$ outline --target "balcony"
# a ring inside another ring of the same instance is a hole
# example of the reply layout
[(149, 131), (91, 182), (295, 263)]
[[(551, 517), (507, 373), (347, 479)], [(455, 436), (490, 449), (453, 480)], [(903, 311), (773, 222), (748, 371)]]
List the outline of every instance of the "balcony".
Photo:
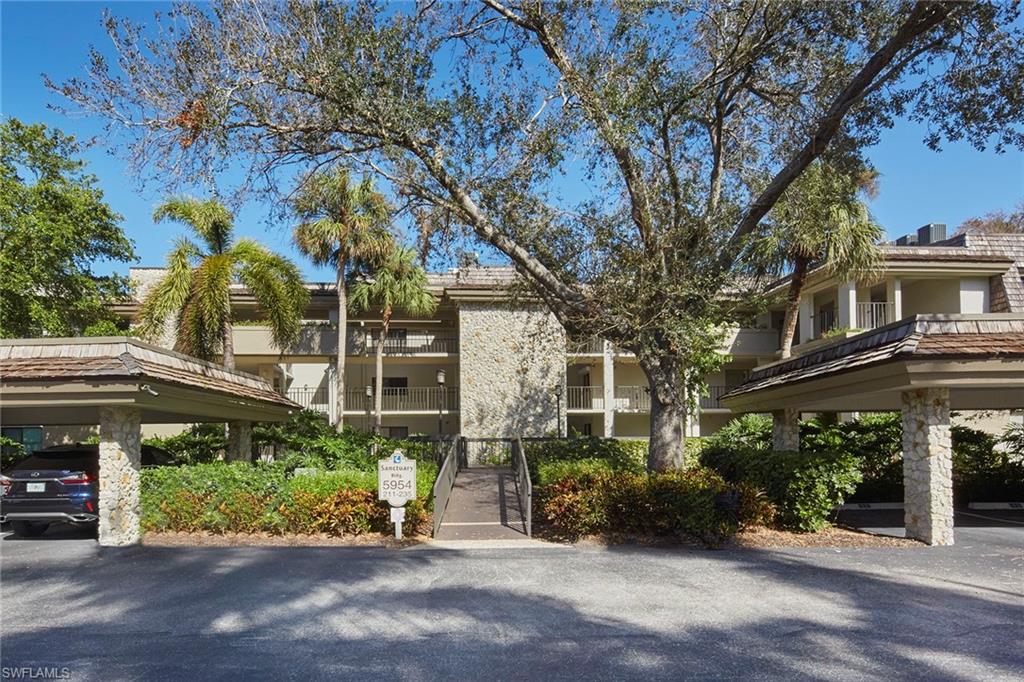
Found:
[(604, 407), (604, 386), (567, 386), (567, 407), (569, 412), (603, 411)]
[(599, 356), (603, 355), (604, 349), (603, 340), (597, 337), (590, 337), (592, 338), (581, 340), (568, 339), (567, 346), (568, 354), (572, 356)]
[[(455, 330), (392, 330), (385, 341), (384, 354), (390, 356), (408, 356), (423, 355), (434, 356), (453, 355), (459, 352), (458, 334)], [(321, 321), (310, 321), (303, 324), (298, 341), (286, 354), (295, 355), (331, 356), (337, 352), (337, 326)], [(236, 325), (233, 330), (235, 354), (241, 356), (277, 356), (281, 353), (273, 342), (269, 327), (258, 325)], [(358, 328), (349, 326), (346, 338), (346, 356), (372, 356), (376, 351), (376, 341), (379, 337), (379, 330)]]
[[(409, 387), (407, 388), (384, 388), (382, 396), (382, 412), (387, 413), (429, 413), (434, 414), (439, 411), (450, 412), (459, 410), (459, 387)], [(303, 407), (327, 414), (331, 413), (334, 391), (329, 387), (295, 387), (288, 390), (287, 397)], [(345, 412), (359, 414), (374, 410), (374, 399), (366, 394), (364, 387), (353, 387), (346, 389)]]
[[(382, 412), (387, 413), (403, 413), (424, 412), (431, 413), (455, 411), (459, 410), (459, 387), (446, 387), (442, 389), (435, 386), (431, 387), (383, 388), (382, 397)], [(346, 389), (346, 413), (352, 412), (357, 413), (374, 409), (374, 398), (367, 395), (364, 387)]]
[(883, 326), (895, 321), (895, 305), (891, 302), (858, 302), (856, 306), (856, 327), (859, 329), (868, 330)]
[(702, 410), (729, 410), (725, 407), (720, 402), (721, 397), (727, 393), (732, 387), (713, 385), (707, 386), (708, 394), (700, 398), (699, 405)]
[[(426, 354), (433, 355), (446, 355), (459, 353), (458, 337), (455, 332), (435, 331), (414, 332), (391, 330), (384, 342), (384, 354), (397, 356)], [(375, 355), (381, 330), (354, 331), (349, 329), (347, 355)]]
[(616, 411), (646, 412), (650, 410), (650, 396), (648, 386), (616, 386), (614, 391), (615, 401), (614, 407)]

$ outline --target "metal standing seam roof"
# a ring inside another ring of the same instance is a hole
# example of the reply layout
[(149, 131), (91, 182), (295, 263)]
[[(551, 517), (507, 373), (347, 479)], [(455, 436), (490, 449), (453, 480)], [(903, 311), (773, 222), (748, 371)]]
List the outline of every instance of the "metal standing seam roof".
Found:
[(1009, 357), (1024, 358), (1024, 314), (993, 315), (919, 315), (828, 345), (810, 353), (774, 363), (752, 370), (745, 382), (725, 395), (725, 399), (772, 387), (785, 385), (891, 361), (911, 359), (995, 359)]
[(6, 384), (57, 379), (145, 379), (199, 389), (300, 410), (299, 405), (275, 392), (266, 381), (258, 376), (231, 370), (133, 339), (113, 337), (102, 338), (26, 339), (0, 341), (0, 382)]

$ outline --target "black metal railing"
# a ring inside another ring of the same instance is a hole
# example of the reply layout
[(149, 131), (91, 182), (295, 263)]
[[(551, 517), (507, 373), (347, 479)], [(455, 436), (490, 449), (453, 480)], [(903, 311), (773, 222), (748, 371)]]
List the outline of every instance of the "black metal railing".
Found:
[(532, 538), (532, 484), (527, 461), (521, 438), (517, 437), (511, 443), (511, 455), (515, 477), (519, 504), (527, 536)]
[[(391, 331), (384, 340), (384, 355), (449, 354), (458, 353), (459, 348), (457, 333), (440, 331), (434, 332), (401, 332)], [(362, 331), (350, 329), (347, 336), (347, 355), (372, 355), (376, 353), (378, 339), (380, 338), (380, 330), (376, 329)]]

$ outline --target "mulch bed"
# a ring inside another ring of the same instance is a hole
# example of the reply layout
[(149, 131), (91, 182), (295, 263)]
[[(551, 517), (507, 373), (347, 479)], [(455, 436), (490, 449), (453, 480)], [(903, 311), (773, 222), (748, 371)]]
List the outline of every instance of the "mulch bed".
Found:
[[(289, 546), (314, 547), (379, 547), (399, 549), (429, 542), (431, 538), (425, 535), (407, 537), (400, 541), (388, 536), (374, 535), (344, 536), (318, 535), (276, 535), (265, 533), (234, 533), (216, 534), (205, 532), (147, 532), (141, 543), (150, 546), (173, 547)], [(816, 533), (798, 533), (762, 527), (744, 529), (719, 548), (740, 549), (823, 548), (876, 548), (921, 547), (921, 543), (911, 540), (873, 534), (853, 529), (832, 526)], [(703, 549), (707, 546), (693, 538), (677, 537), (639, 536), (623, 534), (610, 534), (598, 536), (587, 536), (573, 543), (582, 546), (602, 546), (629, 545), (647, 547), (682, 547)], [(546, 536), (542, 529), (534, 538), (556, 542), (565, 541)]]
[(206, 532), (146, 532), (141, 543), (148, 546), (181, 547), (213, 546), (217, 547), (240, 546), (284, 546), (325, 547), (332, 546), (401, 548), (420, 544), (430, 539), (429, 536), (418, 535), (397, 540), (393, 537), (373, 534), (353, 536), (335, 536), (324, 534), (300, 535), (277, 535), (266, 533), (231, 533), (217, 534)]

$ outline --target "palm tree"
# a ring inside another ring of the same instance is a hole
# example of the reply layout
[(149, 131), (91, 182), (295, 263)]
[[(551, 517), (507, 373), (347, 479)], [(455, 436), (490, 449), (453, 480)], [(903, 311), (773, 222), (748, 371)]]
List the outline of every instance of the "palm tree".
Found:
[(314, 174), (305, 181), (293, 200), (293, 209), (302, 221), (295, 229), (293, 236), (296, 246), (317, 265), (331, 265), (335, 267), (338, 302), (338, 336), (335, 379), (337, 417), (335, 425), (338, 432), (342, 432), (345, 404), (345, 368), (347, 311), (346, 270), (351, 265), (365, 264), (371, 260), (384, 258), (394, 247), (393, 239), (386, 227), (390, 213), (385, 197), (374, 190), (371, 178), (364, 176), (360, 183), (354, 184), (347, 169), (338, 168), (330, 172)]
[(283, 352), (297, 340), (308, 295), (298, 268), (289, 260), (271, 252), (252, 239), (233, 239), (233, 216), (229, 210), (215, 199), (203, 200), (187, 197), (173, 197), (156, 207), (153, 217), (154, 221), (172, 220), (185, 224), (199, 238), (198, 242), (181, 236), (167, 258), (167, 271), (142, 300), (139, 316), (139, 332), (144, 338), (155, 339), (164, 336), (167, 319), (176, 319), (174, 349), (210, 361), (221, 351), (223, 365), (230, 370), (235, 366), (233, 347), (230, 289), (235, 284), (245, 285), (267, 318), (275, 345)]
[(780, 261), (791, 264), (792, 270), (781, 340), (781, 358), (790, 358), (802, 294), (808, 271), (812, 265), (822, 266), (826, 273), (844, 278), (855, 276), (862, 279), (878, 271), (881, 262), (877, 244), (883, 236), (883, 230), (874, 221), (859, 195), (875, 196), (877, 173), (872, 169), (862, 169), (853, 173), (844, 173), (821, 161), (810, 166), (786, 193), (773, 212), (775, 225), (768, 243), (770, 249), (781, 255)]
[(356, 277), (351, 294), (350, 307), (354, 313), (374, 308), (381, 311), (382, 326), (376, 348), (375, 404), (374, 433), (380, 434), (382, 417), (383, 368), (383, 354), (391, 320), (395, 311), (400, 310), (413, 316), (430, 316), (437, 308), (437, 299), (429, 292), (427, 276), (424, 270), (417, 265), (417, 256), (415, 250), (405, 247), (397, 247), (384, 259), (377, 262), (369, 273)]

